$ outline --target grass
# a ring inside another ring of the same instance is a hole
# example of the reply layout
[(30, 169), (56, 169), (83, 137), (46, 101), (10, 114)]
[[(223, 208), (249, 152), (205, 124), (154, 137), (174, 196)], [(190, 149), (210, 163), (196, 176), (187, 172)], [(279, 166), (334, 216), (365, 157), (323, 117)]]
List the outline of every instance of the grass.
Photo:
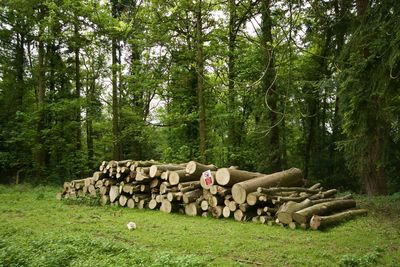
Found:
[[(400, 195), (375, 198), (358, 197), (359, 206), (367, 208), (371, 211), (368, 216), (349, 221), (324, 231), (292, 230), (276, 226), (272, 227), (249, 222), (245, 223), (236, 222), (232, 220), (185, 216), (177, 214), (164, 214), (158, 211), (130, 209), (126, 208), (97, 206), (95, 201), (57, 201), (54, 196), (59, 188), (49, 187), (32, 187), (24, 185), (15, 187), (0, 186), (0, 266), (171, 266), (239, 266), (243, 265), (284, 266), (399, 266), (400, 258)], [(130, 221), (134, 221), (138, 227), (136, 231), (129, 231), (125, 225)]]

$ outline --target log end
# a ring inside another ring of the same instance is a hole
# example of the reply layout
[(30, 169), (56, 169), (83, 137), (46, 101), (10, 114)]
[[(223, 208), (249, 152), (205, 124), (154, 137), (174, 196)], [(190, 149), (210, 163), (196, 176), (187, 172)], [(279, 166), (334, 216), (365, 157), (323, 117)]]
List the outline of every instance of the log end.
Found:
[(189, 174), (191, 174), (195, 173), (196, 169), (196, 162), (194, 161), (190, 161), (186, 166), (186, 172)]
[(228, 168), (220, 168), (222, 169), (218, 169), (216, 173), (216, 181), (218, 184), (223, 186), (228, 184), (230, 179), (230, 175), (229, 170)]
[(149, 176), (152, 178), (156, 177), (157, 173), (157, 165), (152, 165), (149, 170)]
[(310, 228), (314, 230), (318, 230), (319, 226), (320, 228), (321, 223), (320, 216), (316, 215), (312, 216), (312, 217), (310, 221)]
[(185, 206), (185, 214), (189, 216), (196, 216), (200, 213), (200, 209), (196, 203), (191, 203)]
[(179, 174), (174, 171), (171, 171), (169, 174), (169, 175), (168, 179), (170, 184), (173, 185), (178, 185), (180, 180)]
[(234, 199), (236, 203), (241, 204), (245, 202), (246, 201), (247, 193), (245, 189), (239, 184), (235, 184), (232, 188), (232, 193), (233, 199)]

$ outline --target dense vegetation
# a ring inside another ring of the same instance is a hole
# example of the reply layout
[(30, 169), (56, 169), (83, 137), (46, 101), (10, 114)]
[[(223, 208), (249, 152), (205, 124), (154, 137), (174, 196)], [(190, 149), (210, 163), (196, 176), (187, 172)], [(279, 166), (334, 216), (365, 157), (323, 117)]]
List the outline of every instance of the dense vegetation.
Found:
[(394, 192), (400, 190), (400, 120), (400, 49), (399, 1), (355, 0), (308, 1), (278, 0), (176, 1), (78, 0), (3, 0), (0, 9), (0, 181), (11, 182), (17, 177), (23, 181), (44, 183), (57, 182), (87, 175), (104, 159), (156, 159), (179, 162), (194, 159), (223, 166), (237, 165), (244, 169), (268, 173), (294, 166), (302, 168), (310, 180), (323, 181), (326, 186), (342, 187), (374, 195)]
[[(58, 202), (54, 197), (59, 187), (4, 186), (0, 185), (0, 266), (156, 266), (331, 266), (398, 266), (400, 245), (399, 232), (400, 195), (356, 198), (361, 207), (369, 209), (368, 216), (349, 221), (324, 231), (296, 230), (278, 226), (270, 226), (248, 222), (238, 222), (234, 220), (194, 217), (177, 214), (166, 214), (158, 211), (131, 209), (121, 207), (97, 206), (93, 199), (81, 202), (64, 200)], [(126, 225), (129, 221), (134, 221), (137, 225), (136, 231), (129, 231)]]

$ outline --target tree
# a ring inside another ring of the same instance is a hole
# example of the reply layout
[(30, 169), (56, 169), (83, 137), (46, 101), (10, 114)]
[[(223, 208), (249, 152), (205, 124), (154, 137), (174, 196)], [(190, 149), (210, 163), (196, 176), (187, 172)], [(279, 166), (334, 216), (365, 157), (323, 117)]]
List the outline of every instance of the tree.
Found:
[(396, 147), (395, 130), (398, 125), (395, 119), (399, 100), (394, 95), (399, 82), (398, 76), (392, 75), (399, 72), (399, 54), (395, 44), (396, 40), (395, 33), (399, 32), (398, 24), (394, 22), (399, 14), (400, 6), (397, 1), (390, 1), (373, 5), (368, 0), (356, 1), (357, 13), (354, 23), (354, 29), (350, 40), (344, 49), (342, 56), (348, 63), (341, 74), (342, 83), (340, 93), (340, 105), (343, 115), (343, 129), (346, 139), (341, 142), (340, 146), (345, 155), (349, 169), (360, 178), (367, 194), (372, 195), (384, 194), (388, 192), (387, 181), (391, 172), (389, 156)]

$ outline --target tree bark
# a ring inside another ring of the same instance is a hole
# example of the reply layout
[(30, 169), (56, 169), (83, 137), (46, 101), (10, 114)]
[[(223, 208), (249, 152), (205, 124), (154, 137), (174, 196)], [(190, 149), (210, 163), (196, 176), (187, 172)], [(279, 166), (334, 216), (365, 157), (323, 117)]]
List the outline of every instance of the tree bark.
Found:
[(195, 189), (195, 190), (187, 192), (183, 194), (182, 199), (183, 203), (190, 203), (196, 201), (199, 197), (203, 195), (203, 193), (202, 189)]
[(275, 83), (276, 77), (275, 61), (273, 47), (272, 27), (273, 23), (270, 8), (271, 0), (261, 1), (261, 42), (263, 54), (262, 62), (265, 69), (265, 73), (262, 79), (262, 93), (264, 94), (261, 98), (265, 100), (264, 106), (268, 109), (268, 138), (266, 150), (268, 152), (266, 164), (269, 171), (280, 171), (282, 168), (280, 146), (280, 129), (278, 117), (278, 105), (279, 99), (278, 88)]
[(367, 214), (367, 210), (363, 209), (360, 209), (356, 210), (349, 210), (331, 215), (327, 216), (322, 216), (316, 215), (312, 216), (311, 220), (310, 221), (310, 228), (314, 230), (333, 224), (338, 223), (358, 215), (365, 215)]
[(355, 207), (357, 203), (353, 200), (334, 200), (334, 201), (317, 204), (306, 208), (293, 213), (293, 219), (297, 222), (301, 224), (304, 223), (309, 223), (310, 218), (314, 215), (323, 215), (333, 211), (346, 209)]
[[(43, 143), (44, 143), (42, 131), (44, 130), (45, 124), (44, 104), (45, 102), (45, 83), (46, 85), (45, 76), (45, 70), (44, 59), (45, 55), (44, 44), (42, 40), (44, 33), (44, 26), (39, 24), (38, 49), (38, 79), (37, 100), (37, 104), (39, 116), (37, 128), (37, 134), (36, 139), (38, 146), (36, 157), (37, 162), (39, 167), (39, 171), (41, 174), (46, 164), (46, 155)], [(40, 11), (40, 16), (43, 20), (44, 14), (43, 6)]]
[(197, 91), (199, 119), (199, 136), (200, 142), (199, 146), (200, 150), (200, 158), (202, 162), (206, 162), (206, 119), (205, 110), (204, 87), (204, 66), (203, 43), (203, 33), (202, 26), (203, 28), (202, 13), (202, 0), (198, 0), (195, 14), (196, 18), (196, 60), (197, 82)]
[(251, 193), (256, 191), (258, 187), (264, 187), (266, 188), (276, 186), (299, 186), (303, 184), (303, 178), (301, 170), (295, 168), (291, 168), (291, 169), (276, 173), (262, 176), (235, 184), (232, 188), (232, 194), (233, 198), (236, 202), (240, 204), (246, 201), (247, 194)]
[(180, 165), (166, 164), (168, 165), (153, 165), (150, 167), (149, 174), (151, 178), (160, 177), (162, 172), (169, 171), (183, 170), (186, 168)]
[(217, 170), (215, 177), (218, 184), (224, 186), (233, 186), (234, 184), (261, 176), (265, 175), (265, 174), (254, 172), (250, 172), (246, 171), (227, 168), (221, 168)]
[(76, 113), (76, 121), (77, 125), (76, 130), (76, 150), (79, 151), (81, 150), (81, 109), (79, 101), (81, 92), (80, 61), (80, 45), (78, 41), (80, 37), (79, 33), (79, 29), (78, 22), (74, 22), (74, 32), (75, 42), (74, 46), (75, 60), (75, 97), (77, 101), (76, 106), (77, 104)]
[(217, 169), (218, 168), (214, 165), (206, 165), (199, 163), (195, 161), (190, 161), (186, 166), (186, 172), (192, 176), (197, 176), (197, 178), (201, 178), (200, 177), (204, 171), (210, 170), (211, 171), (216, 171)]
[(189, 216), (196, 216), (201, 214), (202, 212), (202, 210), (198, 203), (194, 202), (192, 203), (190, 203), (185, 206), (185, 214)]
[[(119, 67), (117, 55), (118, 45), (117, 37), (112, 35), (112, 43), (111, 47), (112, 57), (112, 122), (113, 144), (113, 160), (121, 160), (120, 133), (120, 127), (119, 123), (120, 119), (119, 108), (120, 110), (119, 103), (119, 99), (118, 76), (118, 69)], [(118, 3), (116, 1), (112, 1), (112, 17), (117, 18), (118, 16), (117, 11), (117, 7)]]

